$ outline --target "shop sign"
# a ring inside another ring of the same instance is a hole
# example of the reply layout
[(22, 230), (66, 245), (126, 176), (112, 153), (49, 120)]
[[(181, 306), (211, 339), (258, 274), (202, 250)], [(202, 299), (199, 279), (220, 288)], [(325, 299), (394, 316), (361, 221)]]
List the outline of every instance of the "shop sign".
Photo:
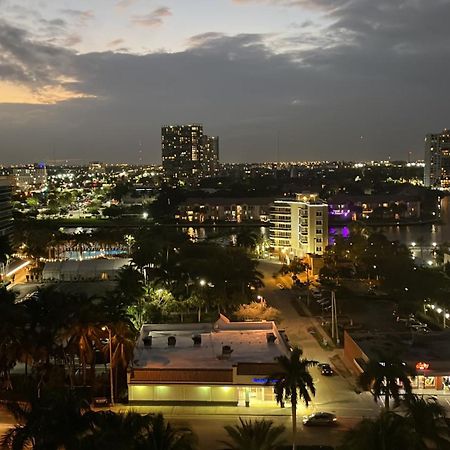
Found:
[(419, 370), (425, 370), (429, 369), (429, 363), (423, 362), (417, 362), (416, 365), (416, 369)]
[(275, 383), (279, 380), (275, 379), (267, 378), (253, 378), (252, 381), (254, 383), (260, 384)]

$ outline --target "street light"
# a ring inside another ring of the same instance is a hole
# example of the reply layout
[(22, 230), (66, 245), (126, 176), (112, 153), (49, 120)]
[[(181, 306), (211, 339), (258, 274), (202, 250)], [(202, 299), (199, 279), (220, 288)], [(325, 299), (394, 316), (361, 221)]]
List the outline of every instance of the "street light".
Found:
[(114, 396), (113, 379), (112, 358), (112, 334), (111, 330), (108, 326), (104, 325), (101, 329), (104, 331), (108, 330), (109, 338), (109, 356), (110, 362), (109, 360), (110, 378), (110, 389), (111, 405), (114, 406)]
[(204, 287), (206, 285), (206, 281), (204, 279), (200, 279), (199, 283), (201, 287)]

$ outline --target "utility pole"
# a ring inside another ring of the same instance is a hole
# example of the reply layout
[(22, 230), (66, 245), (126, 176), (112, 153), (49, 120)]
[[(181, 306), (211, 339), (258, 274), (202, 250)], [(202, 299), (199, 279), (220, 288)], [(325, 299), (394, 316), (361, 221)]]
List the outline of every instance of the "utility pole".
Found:
[(332, 317), (332, 338), (335, 339), (336, 344), (339, 345), (340, 343), (339, 335), (338, 322), (338, 316), (337, 305), (336, 301), (335, 290), (332, 290), (331, 295)]

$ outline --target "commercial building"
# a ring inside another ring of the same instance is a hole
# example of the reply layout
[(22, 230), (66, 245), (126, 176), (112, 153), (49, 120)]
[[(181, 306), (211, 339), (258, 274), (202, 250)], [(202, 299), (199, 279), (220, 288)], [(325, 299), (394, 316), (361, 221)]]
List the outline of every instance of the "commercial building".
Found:
[(323, 255), (325, 249), (328, 244), (328, 205), (315, 194), (304, 193), (306, 194), (297, 194), (295, 198), (291, 199), (288, 198), (276, 200), (272, 203), (270, 218), (270, 235), (271, 245), (275, 252), (279, 252), (291, 257), (303, 257), (308, 254), (319, 255)]
[(178, 211), (174, 218), (182, 222), (205, 223), (228, 222), (234, 222), (238, 223), (251, 221), (258, 222), (268, 222), (270, 217), (270, 208), (274, 198), (264, 197), (253, 197), (239, 198), (213, 197), (209, 198), (193, 197), (187, 199), (179, 205)]
[(196, 184), (201, 177), (214, 175), (218, 168), (219, 146), (218, 137), (210, 137), (203, 134), (203, 126), (200, 124), (190, 124), (188, 125), (175, 125), (163, 126), (161, 132), (162, 163), (164, 172), (164, 177), (165, 181), (172, 185)]
[(412, 381), (413, 388), (418, 392), (431, 391), (450, 391), (450, 330), (439, 332), (422, 333), (416, 332), (413, 336), (410, 332), (394, 332), (344, 331), (344, 359), (346, 364), (355, 376), (363, 373), (368, 362), (372, 359), (380, 360), (385, 355), (394, 355), (399, 358), (410, 367), (416, 369), (417, 375)]
[(204, 323), (188, 324), (146, 324), (142, 328), (134, 350), (133, 365), (128, 374), (128, 393), (130, 403), (192, 403), (238, 405), (275, 405), (273, 387), (267, 384), (271, 376), (279, 371), (275, 358), (289, 353), (289, 348), (274, 322), (231, 322), (222, 314), (218, 321), (213, 324)]
[(14, 181), (14, 185), (16, 190), (24, 192), (35, 191), (40, 191), (47, 187), (47, 171), (46, 167), (44, 163), (40, 163), (38, 164), (30, 165), (19, 167), (14, 167), (12, 171)]
[(444, 129), (441, 133), (435, 134), (428, 134), (425, 139), (425, 160), (424, 181), (424, 185), (428, 187), (433, 187), (446, 189), (450, 188), (450, 130)]
[(6, 237), (10, 238), (12, 234), (13, 230), (13, 225), (12, 206), (11, 202), (12, 188), (12, 179), (9, 177), (0, 177), (0, 237), (6, 236)]

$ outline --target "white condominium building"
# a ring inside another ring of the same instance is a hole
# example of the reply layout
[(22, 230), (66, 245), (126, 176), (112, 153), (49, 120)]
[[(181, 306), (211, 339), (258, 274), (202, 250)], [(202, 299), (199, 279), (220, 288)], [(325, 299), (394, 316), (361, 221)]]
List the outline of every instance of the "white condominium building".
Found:
[(307, 254), (323, 255), (325, 249), (328, 244), (328, 205), (315, 194), (304, 193), (306, 194), (297, 194), (293, 200), (288, 198), (275, 200), (271, 209), (271, 217), (270, 234), (271, 244), (275, 251), (284, 253), (290, 257), (303, 257)]

